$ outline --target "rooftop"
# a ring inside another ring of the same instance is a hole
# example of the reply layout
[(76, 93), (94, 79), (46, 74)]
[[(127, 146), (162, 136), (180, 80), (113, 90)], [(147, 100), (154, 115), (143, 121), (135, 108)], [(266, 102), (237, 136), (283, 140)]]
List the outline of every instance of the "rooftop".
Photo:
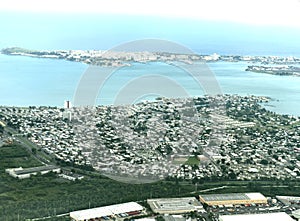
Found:
[(58, 169), (59, 167), (52, 165), (48, 165), (46, 166), (34, 167), (28, 168), (22, 169), (24, 168), (20, 169), (19, 168), (15, 170), (14, 171), (17, 176), (18, 175), (27, 174), (39, 172), (51, 170)]
[(170, 198), (150, 199), (146, 200), (154, 212), (163, 213), (176, 213), (176, 211), (192, 211), (200, 209), (202, 209), (202, 205), (200, 203), (196, 198), (192, 197), (187, 197), (183, 198)]
[(71, 217), (77, 220), (81, 220), (90, 219), (98, 217), (111, 216), (116, 214), (127, 213), (125, 212), (139, 211), (143, 210), (143, 207), (137, 203), (133, 202), (129, 202), (127, 203), (117, 204), (113, 205), (84, 210), (76, 211), (70, 213), (70, 217)]
[(260, 193), (233, 193), (229, 194), (218, 194), (200, 195), (200, 196), (202, 199), (208, 202), (213, 201), (224, 201), (241, 200), (265, 200), (266, 198)]
[(293, 221), (293, 219), (287, 214), (283, 212), (278, 212), (280, 213), (275, 213), (257, 214), (251, 214), (233, 215), (228, 215), (220, 216), (220, 221), (242, 221), (240, 220), (247, 221), (254, 221), (252, 220), (259, 221)]

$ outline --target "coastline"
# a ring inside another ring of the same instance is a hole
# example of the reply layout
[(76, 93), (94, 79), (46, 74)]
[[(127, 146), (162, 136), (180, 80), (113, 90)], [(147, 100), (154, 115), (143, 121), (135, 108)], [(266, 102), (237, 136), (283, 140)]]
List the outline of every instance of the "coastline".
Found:
[[(39, 58), (35, 57), (19, 56), (10, 56), (2, 54), (0, 70), (2, 81), (3, 96), (0, 97), (2, 105), (9, 106), (57, 106), (63, 106), (64, 99), (72, 101), (74, 92), (83, 73), (87, 70), (88, 66), (81, 62), (70, 62), (64, 59)], [(295, 116), (299, 116), (299, 89), (300, 79), (292, 76), (283, 76), (285, 77), (244, 71), (249, 62), (230, 62), (221, 61), (217, 62), (208, 62), (207, 64), (218, 80), (224, 94), (230, 94), (268, 96), (277, 101), (269, 101), (276, 107), (267, 107), (267, 109), (281, 114), (287, 114)], [(174, 68), (166, 63), (152, 62), (148, 64), (138, 62), (133, 63), (131, 67), (119, 69), (112, 77), (104, 88), (101, 97), (97, 97), (96, 104), (110, 105), (114, 102), (114, 97), (120, 88), (132, 79), (152, 73), (159, 73), (166, 77), (172, 78), (183, 86), (191, 96), (197, 96), (202, 94), (201, 90), (194, 90), (194, 87), (189, 78), (180, 70)]]
[[(188, 64), (192, 64), (195, 62), (217, 62), (221, 61), (228, 62), (245, 62), (263, 64), (290, 65), (300, 65), (300, 58), (295, 57), (263, 56), (253, 56), (231, 55), (221, 55), (214, 53), (210, 55), (198, 54), (180, 54), (164, 52), (137, 52), (115, 51), (93, 50), (32, 50), (16, 47), (2, 49), (0, 53), (7, 55), (22, 56), (41, 58), (60, 59), (71, 61), (81, 62), (90, 65), (94, 65), (108, 67), (115, 67), (130, 66), (132, 62), (144, 63), (153, 62), (163, 62), (167, 63), (178, 62), (182, 62)], [(248, 65), (248, 69), (252, 67)]]
[(251, 65), (246, 68), (245, 71), (268, 74), (280, 76), (293, 76), (300, 77), (300, 69), (299, 67), (291, 66), (265, 66)]

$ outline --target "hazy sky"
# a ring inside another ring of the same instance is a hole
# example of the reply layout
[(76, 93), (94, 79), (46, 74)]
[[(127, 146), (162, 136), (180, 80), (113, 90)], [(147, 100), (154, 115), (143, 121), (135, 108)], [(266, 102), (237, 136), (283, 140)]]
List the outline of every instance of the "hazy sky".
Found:
[(94, 13), (126, 15), (144, 15), (186, 18), (190, 18), (202, 20), (226, 21), (258, 25), (274, 25), (300, 27), (300, 0), (180, 0), (117, 0), (41, 0), (9, 0), (0, 2), (0, 11), (42, 12), (85, 13)]
[(200, 53), (245, 54), (274, 54), (299, 55), (300, 51), (300, 0), (180, 0), (91, 0), (2, 0), (0, 4), (0, 48), (16, 46), (34, 49), (108, 49), (125, 42), (138, 39), (155, 38), (178, 42)]

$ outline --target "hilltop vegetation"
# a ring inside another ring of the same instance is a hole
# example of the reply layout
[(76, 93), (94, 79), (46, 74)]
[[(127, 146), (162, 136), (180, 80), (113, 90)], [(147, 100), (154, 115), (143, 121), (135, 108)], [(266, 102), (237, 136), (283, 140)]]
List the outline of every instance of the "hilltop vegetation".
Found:
[(6, 54), (20, 53), (24, 53), (28, 54), (33, 53), (39, 52), (38, 51), (26, 49), (19, 47), (11, 47), (9, 48), (5, 48), (1, 50), (1, 53)]
[[(187, 196), (197, 196), (199, 190), (227, 185), (228, 187), (213, 192), (227, 193), (230, 192), (239, 192), (260, 191), (267, 195), (283, 194), (296, 195), (300, 193), (299, 184), (287, 181), (281, 183), (277, 181), (264, 181), (248, 183), (247, 181), (237, 182), (208, 180), (195, 188), (194, 182), (189, 182), (178, 179), (170, 178), (156, 183), (135, 185), (131, 184), (121, 183), (88, 171), (78, 170), (78, 172), (85, 173), (85, 178), (80, 181), (73, 182), (65, 180), (52, 173), (45, 175), (33, 176), (29, 179), (19, 180), (11, 177), (3, 171), (6, 167), (18, 167), (16, 166), (29, 167), (41, 165), (25, 148), (18, 144), (12, 145), (0, 148), (0, 220), (17, 220), (21, 220), (67, 213), (71, 211), (130, 201), (142, 201), (148, 198)], [(54, 218), (49, 220), (64, 220), (64, 218)], [(275, 185), (282, 185), (286, 185), (281, 187)]]
[(19, 180), (12, 177), (5, 173), (5, 168), (14, 167), (31, 167), (41, 165), (33, 156), (28, 153), (26, 149), (19, 145), (12, 145), (0, 148), (0, 220), (18, 220), (18, 214), (21, 221), (27, 218), (33, 218), (65, 213), (76, 210), (105, 205), (123, 202), (142, 200), (149, 198), (156, 197), (179, 196), (177, 195), (187, 194), (193, 190), (193, 185), (189, 184), (182, 186), (175, 183), (161, 182), (150, 184), (136, 185), (121, 183), (114, 181), (100, 175), (93, 175), (87, 171), (83, 180), (74, 182), (59, 178), (56, 174), (52, 173), (44, 175), (33, 176), (29, 179)]

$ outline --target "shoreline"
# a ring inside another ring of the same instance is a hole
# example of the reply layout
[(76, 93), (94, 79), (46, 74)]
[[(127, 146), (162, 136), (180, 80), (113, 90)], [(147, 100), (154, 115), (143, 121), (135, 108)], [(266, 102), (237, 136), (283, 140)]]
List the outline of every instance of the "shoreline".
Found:
[[(249, 90), (245, 92), (239, 92), (238, 94), (244, 96), (242, 95), (252, 94), (257, 96), (261, 96), (265, 95), (269, 96), (273, 99), (277, 100), (281, 100), (274, 105), (277, 107), (269, 107), (267, 109), (275, 112), (279, 114), (286, 114), (295, 116), (299, 116), (298, 110), (293, 107), (295, 103), (298, 106), (295, 102), (297, 102), (299, 98), (292, 97), (291, 101), (284, 101), (282, 97), (278, 97), (276, 93), (263, 93), (264, 91)], [(75, 95), (71, 92), (66, 95), (64, 94), (63, 99), (57, 99), (56, 96), (54, 100), (49, 102), (45, 101), (46, 102), (39, 102), (41, 101), (35, 103), (35, 99), (31, 104), (32, 99), (28, 99), (29, 102), (23, 102), (13, 103), (6, 99), (3, 99), (4, 106), (24, 107), (26, 108), (30, 106), (42, 106), (59, 107), (63, 107), (63, 100), (68, 100), (72, 101), (73, 95)], [(233, 63), (224, 61), (217, 62), (212, 62), (207, 64), (210, 64), (218, 66), (218, 63), (222, 66), (227, 67), (223, 70), (231, 69), (230, 66), (234, 67), (237, 65), (238, 69), (240, 70), (237, 76), (242, 76), (245, 72), (246, 76), (252, 73), (248, 72), (248, 74), (243, 70), (248, 66), (246, 62)], [(105, 97), (103, 101), (98, 101), (97, 105), (109, 106), (114, 102), (110, 102), (113, 97)], [(237, 92), (236, 90), (229, 90), (225, 88), (224, 93), (229, 94), (237, 94)], [(292, 110), (288, 110), (283, 106), (292, 104), (291, 109)], [(82, 64), (84, 63), (74, 61), (74, 63), (71, 65)], [(10, 59), (8, 56), (5, 60), (9, 63)], [(224, 84), (224, 88), (228, 84), (227, 79)], [(63, 64), (62, 60), (67, 62), (69, 61), (64, 59), (60, 59)], [(51, 60), (46, 61), (51, 63), (52, 58), (47, 58)], [(34, 62), (34, 59), (40, 57), (33, 57), (32, 61)], [(281, 78), (283, 79), (292, 79), (292, 78)], [(218, 71), (218, 68), (215, 70), (213, 69), (211, 70)], [(262, 77), (267, 79), (268, 79), (268, 75), (267, 77)], [(291, 80), (283, 80), (288, 82)], [(155, 64), (157, 61), (152, 62)], [(25, 58), (27, 56), (21, 56)], [(22, 103), (19, 106), (18, 103)], [(17, 54), (13, 56), (18, 56)], [(218, 73), (216, 72), (216, 73), (218, 77)], [(233, 75), (229, 77), (234, 77)], [(22, 75), (19, 76), (22, 78)], [(3, 76), (5, 77), (5, 73)], [(220, 75), (221, 77), (224, 75)], [(232, 85), (230, 82), (230, 86)], [(55, 65), (55, 63), (52, 64)], [(255, 75), (258, 76), (258, 74)], [(232, 68), (235, 69), (237, 68)]]
[(295, 66), (265, 66), (251, 65), (246, 68), (245, 71), (268, 74), (272, 75), (281, 76), (293, 76), (300, 77), (300, 68)]
[(221, 61), (226, 62), (240, 62), (259, 63), (263, 65), (269, 64), (284, 65), (300, 65), (300, 58), (292, 56), (285, 57), (275, 56), (253, 56), (231, 55), (221, 55), (214, 53), (210, 55), (200, 54), (180, 54), (165, 52), (134, 52), (93, 50), (30, 50), (17, 47), (10, 48), (3, 48), (0, 53), (5, 55), (22, 56), (41, 58), (60, 59), (84, 63), (89, 65), (93, 65), (107, 67), (117, 67), (130, 66), (130, 63), (135, 62), (141, 63), (156, 62), (163, 62), (167, 63), (172, 62), (182, 62), (188, 64), (192, 64), (195, 62), (217, 62)]

